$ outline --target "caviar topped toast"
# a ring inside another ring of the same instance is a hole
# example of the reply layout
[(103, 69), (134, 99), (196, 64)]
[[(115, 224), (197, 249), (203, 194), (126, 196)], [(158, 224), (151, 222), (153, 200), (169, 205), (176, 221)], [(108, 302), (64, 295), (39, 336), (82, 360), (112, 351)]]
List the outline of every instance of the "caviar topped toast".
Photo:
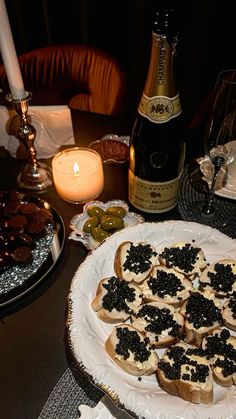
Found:
[(170, 268), (173, 268), (179, 272), (183, 273), (186, 276), (191, 279), (200, 274), (203, 269), (207, 266), (206, 258), (204, 253), (202, 249), (194, 244), (182, 242), (178, 242), (169, 245), (164, 248), (159, 255), (159, 259), (160, 263)]
[(209, 265), (202, 273), (200, 277), (200, 286), (205, 290), (209, 290), (215, 293), (219, 297), (225, 297), (232, 296), (236, 290), (236, 260), (227, 259), (223, 259)]
[(148, 338), (150, 343), (155, 347), (159, 348), (168, 346), (180, 340), (181, 336), (183, 335), (184, 323), (184, 318), (179, 312), (175, 311), (174, 307), (165, 303), (161, 302), (153, 302), (151, 303), (143, 304), (135, 311), (131, 317), (132, 325), (134, 327), (144, 334), (144, 336)]
[(230, 331), (224, 328), (222, 329), (215, 329), (211, 335), (204, 337), (203, 341), (202, 346), (210, 360), (212, 368), (214, 380), (220, 385), (223, 386), (228, 387), (232, 385), (236, 385), (236, 337), (231, 335)]
[(97, 312), (99, 318), (105, 322), (114, 323), (118, 323), (127, 320), (133, 312), (135, 310), (141, 305), (142, 301), (142, 295), (141, 291), (137, 285), (128, 282), (113, 276), (101, 280), (98, 285), (96, 295), (92, 302), (92, 306), (93, 310)]
[(193, 344), (200, 347), (202, 342), (203, 336), (210, 333), (215, 329), (223, 325), (223, 319), (221, 309), (217, 302), (214, 298), (214, 295), (206, 292), (202, 293), (198, 291), (194, 291), (186, 301), (181, 308), (180, 312), (185, 318), (185, 341)]
[(116, 251), (114, 263), (114, 270), (117, 276), (129, 282), (133, 281), (137, 283), (141, 283), (148, 275), (153, 267), (156, 263), (157, 259), (157, 253), (155, 248), (148, 243), (144, 242), (139, 242), (135, 243), (128, 241), (120, 244), (120, 245)]
[(176, 269), (164, 267), (166, 266), (156, 265), (151, 271), (149, 275), (140, 286), (146, 301), (163, 302), (173, 305), (175, 307), (179, 307), (189, 296), (192, 289), (192, 282), (188, 279), (181, 273), (177, 272)]
[(158, 363), (157, 375), (160, 386), (162, 388), (169, 393), (180, 397), (185, 400), (197, 403), (211, 404), (213, 401), (213, 382), (211, 369), (209, 361), (202, 350), (193, 346), (181, 342), (172, 346), (166, 350), (163, 357)]
[(153, 374), (157, 368), (158, 357), (154, 349), (149, 345), (148, 341), (139, 331), (128, 324), (120, 324), (115, 327), (105, 343), (105, 348), (108, 354), (118, 366), (128, 373), (137, 376)]

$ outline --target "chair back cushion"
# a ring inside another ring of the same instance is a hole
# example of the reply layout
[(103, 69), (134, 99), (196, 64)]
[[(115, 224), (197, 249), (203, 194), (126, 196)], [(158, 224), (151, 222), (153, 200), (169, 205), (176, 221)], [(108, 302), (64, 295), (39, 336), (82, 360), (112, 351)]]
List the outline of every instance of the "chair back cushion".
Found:
[[(31, 105), (53, 105), (67, 104), (71, 108), (106, 114), (117, 114), (121, 113), (124, 103), (126, 87), (126, 82), (124, 72), (115, 58), (96, 48), (79, 45), (60, 45), (41, 48), (33, 51), (28, 52), (19, 56), (19, 62), (25, 87), (25, 89), (31, 92), (33, 96)], [(0, 85), (3, 90), (9, 89), (3, 64), (0, 68)]]

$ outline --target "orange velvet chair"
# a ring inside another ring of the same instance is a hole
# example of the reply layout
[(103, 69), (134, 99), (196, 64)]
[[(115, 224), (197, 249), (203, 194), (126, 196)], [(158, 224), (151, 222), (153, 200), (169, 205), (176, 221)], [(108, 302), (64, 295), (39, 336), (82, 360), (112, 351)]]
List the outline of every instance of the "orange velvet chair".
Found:
[[(121, 114), (124, 107), (126, 87), (126, 80), (124, 72), (116, 59), (103, 51), (92, 47), (77, 45), (56, 45), (42, 48), (22, 54), (18, 57), (24, 83), (25, 89), (31, 92), (33, 96), (30, 105), (59, 105), (66, 104), (71, 108), (112, 115)], [(0, 86), (4, 93), (9, 93), (9, 89), (4, 66), (0, 66)]]

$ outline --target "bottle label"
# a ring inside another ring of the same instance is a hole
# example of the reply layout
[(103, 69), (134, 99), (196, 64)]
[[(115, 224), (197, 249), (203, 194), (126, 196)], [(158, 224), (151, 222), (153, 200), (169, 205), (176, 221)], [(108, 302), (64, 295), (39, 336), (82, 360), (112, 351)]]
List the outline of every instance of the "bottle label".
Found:
[(129, 200), (132, 205), (138, 209), (144, 212), (153, 213), (160, 213), (168, 211), (175, 207), (177, 203), (177, 198), (179, 182), (181, 174), (176, 178), (172, 180), (164, 182), (153, 182), (141, 179), (133, 174), (133, 172), (129, 169)]
[(172, 118), (174, 118), (181, 114), (181, 106), (180, 102), (179, 95), (174, 96), (176, 97), (171, 98), (164, 96), (155, 96), (150, 98), (143, 93), (141, 100), (139, 104), (138, 111), (140, 114), (148, 119), (152, 122), (157, 123), (164, 123), (168, 121)]

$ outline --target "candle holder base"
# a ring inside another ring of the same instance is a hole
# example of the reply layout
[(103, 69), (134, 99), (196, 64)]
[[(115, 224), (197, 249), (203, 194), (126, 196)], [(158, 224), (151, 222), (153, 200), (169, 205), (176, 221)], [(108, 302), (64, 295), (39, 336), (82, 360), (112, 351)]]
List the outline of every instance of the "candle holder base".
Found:
[(20, 188), (25, 189), (41, 192), (39, 191), (43, 191), (52, 185), (52, 174), (47, 165), (41, 162), (37, 162), (37, 167), (35, 167), (29, 163), (26, 164), (23, 170), (19, 174), (17, 178), (17, 182)]
[(35, 191), (43, 191), (52, 185), (52, 175), (49, 169), (45, 163), (38, 162), (36, 156), (36, 150), (34, 144), (35, 139), (36, 135), (36, 131), (34, 127), (29, 123), (27, 118), (28, 108), (28, 103), (32, 96), (31, 92), (25, 92), (26, 94), (24, 98), (20, 99), (16, 99), (10, 94), (7, 95), (7, 100), (12, 103), (19, 117), (19, 125), (16, 131), (15, 135), (18, 140), (23, 144), (26, 150), (28, 163), (25, 166), (22, 172), (18, 175), (17, 180), (18, 184), (20, 188), (27, 189)]

